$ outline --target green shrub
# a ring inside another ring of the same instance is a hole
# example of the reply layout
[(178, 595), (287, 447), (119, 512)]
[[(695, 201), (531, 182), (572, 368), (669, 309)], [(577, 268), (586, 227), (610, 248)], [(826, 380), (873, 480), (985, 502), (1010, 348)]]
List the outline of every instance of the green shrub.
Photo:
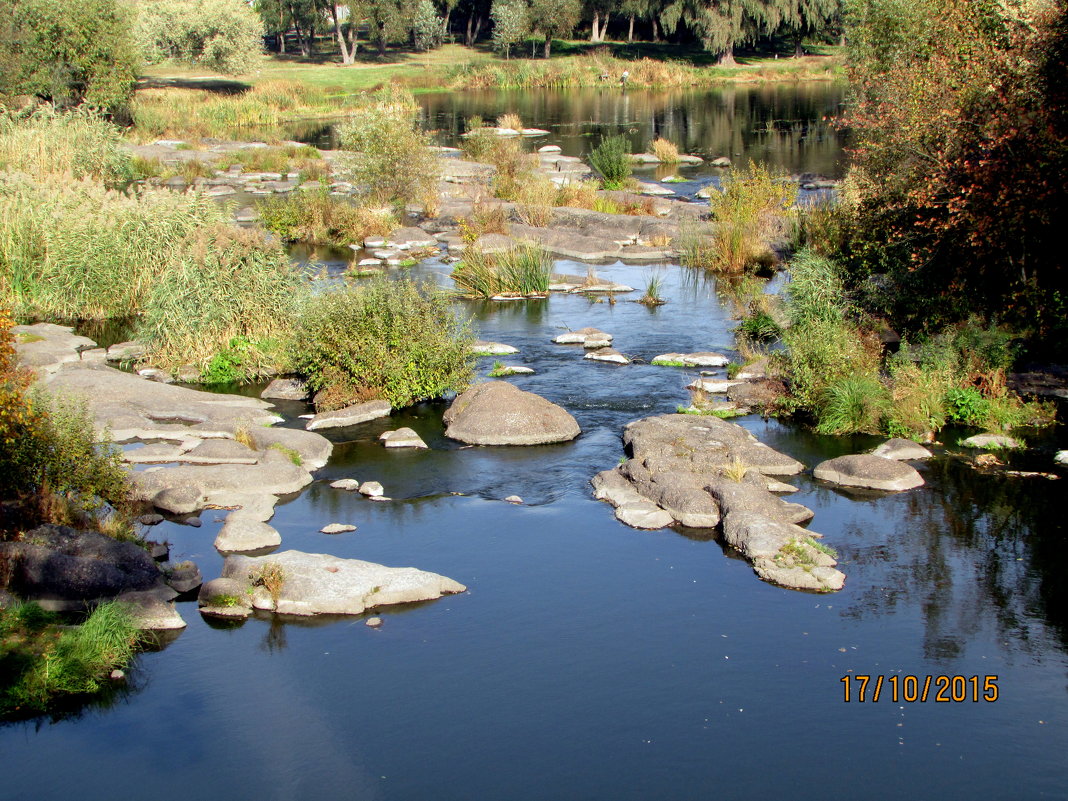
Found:
[(632, 172), (628, 140), (623, 134), (609, 137), (602, 137), (597, 145), (590, 153), (590, 161), (592, 165), (602, 176), (602, 184), (604, 189), (616, 190), (623, 189)]
[(337, 131), (342, 148), (353, 153), (343, 164), (354, 182), (373, 200), (402, 206), (418, 202), (428, 209), (437, 208), (437, 194), (441, 168), (438, 156), (430, 148), (429, 138), (418, 127), (415, 116), (416, 107), (410, 94), (386, 90), (377, 94), (373, 103), (355, 112)]
[(381, 277), (314, 297), (307, 304), (297, 323), (289, 351), (292, 369), (306, 378), (311, 389), (332, 391), (335, 407), (376, 396), (385, 398), (398, 408), (465, 388), (472, 375), (474, 360), (468, 349), (474, 340), (467, 322), (458, 320), (451, 310), (447, 297), (433, 288), (406, 280), (391, 281)]
[(238, 0), (139, 0), (136, 28), (136, 37), (144, 59), (149, 63), (156, 63), (169, 58), (205, 69), (226, 74), (243, 74), (251, 71), (263, 49), (263, 23), (258, 14), (247, 4)]
[(242, 380), (263, 375), (268, 367), (277, 367), (282, 358), (280, 341), (289, 332), (300, 298), (303, 282), (280, 245), (268, 243), (261, 233), (221, 224), (202, 229), (186, 240), (182, 249), (152, 285), (137, 334), (149, 349), (153, 363), (168, 370), (186, 362), (205, 368), (214, 363), (217, 372), (225, 367)]
[(23, 604), (7, 610), (0, 609), (0, 663), (5, 668), (0, 671), (0, 713), (33, 713), (47, 710), (51, 704), (63, 697), (95, 693), (103, 687), (111, 670), (128, 666), (136, 651), (141, 636), (128, 609), (122, 603), (110, 602), (99, 605), (81, 625), (60, 630), (56, 618), (45, 613), (35, 604)]
[(889, 399), (886, 388), (875, 375), (845, 376), (831, 382), (824, 387), (818, 412), (818, 432), (828, 434), (840, 434), (857, 432), (878, 433), (881, 429), (882, 420), (887, 411)]
[(397, 219), (389, 209), (355, 204), (349, 200), (332, 196), (327, 189), (269, 198), (257, 207), (264, 227), (287, 242), (300, 241), (315, 244), (331, 244), (343, 246), (362, 243), (369, 236), (385, 236), (397, 227)]
[(50, 106), (40, 106), (24, 112), (0, 112), (0, 171), (19, 171), (31, 176), (54, 175), (70, 175), (77, 179), (89, 177), (96, 178), (113, 187), (124, 185), (134, 176), (130, 151), (123, 145), (120, 129), (93, 110), (76, 110), (60, 114)]
[(28, 94), (65, 106), (83, 103), (118, 114), (125, 114), (140, 64), (132, 30), (133, 22), (130, 6), (117, 0), (0, 0), (0, 93), (9, 95)]

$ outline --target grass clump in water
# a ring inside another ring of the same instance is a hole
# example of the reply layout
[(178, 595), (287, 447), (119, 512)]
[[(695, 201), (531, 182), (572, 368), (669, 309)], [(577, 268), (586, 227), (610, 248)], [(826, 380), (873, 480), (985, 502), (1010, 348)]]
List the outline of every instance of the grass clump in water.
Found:
[(464, 253), (463, 261), (457, 264), (451, 277), (466, 295), (487, 298), (502, 295), (542, 296), (546, 294), (551, 280), (553, 260), (545, 249), (537, 245), (520, 245), (497, 254), (489, 255), (475, 248), (468, 248)]
[(651, 144), (651, 151), (663, 164), (677, 164), (680, 160), (678, 147), (672, 142), (661, 137), (656, 137)]
[(602, 176), (602, 185), (604, 189), (617, 190), (623, 189), (632, 172), (628, 139), (622, 135), (615, 136), (602, 137), (599, 143), (590, 153), (590, 161), (592, 165)]
[(81, 625), (70, 628), (59, 626), (60, 619), (34, 603), (24, 603), (0, 611), (0, 714), (21, 716), (44, 712), (64, 698), (95, 693), (104, 687), (112, 670), (127, 667), (136, 652), (140, 634), (128, 609), (122, 603), (111, 602), (99, 605)]
[(445, 294), (432, 287), (406, 280), (391, 281), (379, 277), (360, 284), (310, 298), (299, 318), (289, 348), (292, 369), (305, 378), (311, 390), (328, 392), (319, 407), (339, 408), (379, 396), (399, 408), (466, 388), (473, 372), (474, 358), (469, 349), (474, 340), (468, 323), (455, 317)]

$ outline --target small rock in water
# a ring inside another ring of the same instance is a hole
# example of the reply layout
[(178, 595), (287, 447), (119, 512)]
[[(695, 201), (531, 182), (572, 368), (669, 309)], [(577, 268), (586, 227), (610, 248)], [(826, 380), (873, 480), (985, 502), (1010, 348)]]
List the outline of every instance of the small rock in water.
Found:
[(330, 484), (330, 487), (348, 491), (357, 491), (360, 487), (360, 482), (354, 479), (348, 478), (335, 481)]
[(380, 482), (374, 481), (367, 481), (359, 486), (358, 491), (365, 496), (374, 497), (380, 497), (384, 495), (384, 489)]
[(351, 532), (357, 529), (356, 525), (335, 523), (331, 523), (321, 528), (319, 532), (326, 534), (337, 534)]
[(512, 495), (502, 499), (506, 502), (514, 504), (523, 504), (524, 502), (520, 496), (516, 495)]
[(365, 621), (365, 625), (372, 628), (377, 628), (381, 626), (383, 622), (381, 618), (376, 616), (369, 618)]

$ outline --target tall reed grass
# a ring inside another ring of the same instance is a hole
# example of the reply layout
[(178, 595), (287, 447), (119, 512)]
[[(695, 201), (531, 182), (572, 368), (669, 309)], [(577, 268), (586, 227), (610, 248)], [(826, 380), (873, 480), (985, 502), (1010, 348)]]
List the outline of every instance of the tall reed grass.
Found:
[(96, 178), (112, 186), (122, 185), (133, 177), (131, 154), (122, 144), (121, 133), (117, 127), (92, 110), (76, 110), (60, 114), (50, 106), (42, 105), (26, 111), (4, 111), (0, 106), (0, 171), (20, 171), (34, 176), (55, 175), (70, 175), (77, 179), (89, 177)]
[(514, 247), (501, 253), (490, 255), (476, 248), (469, 248), (465, 251), (463, 259), (453, 271), (452, 278), (465, 294), (475, 297), (489, 298), (501, 295), (543, 295), (548, 292), (552, 272), (553, 260), (544, 248), (530, 243)]

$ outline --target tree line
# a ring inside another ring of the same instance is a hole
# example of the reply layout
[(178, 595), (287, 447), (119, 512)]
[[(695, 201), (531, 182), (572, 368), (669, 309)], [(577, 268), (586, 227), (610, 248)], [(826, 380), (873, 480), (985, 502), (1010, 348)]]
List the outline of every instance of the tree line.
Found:
[(508, 58), (515, 46), (532, 38), (543, 40), (542, 56), (550, 57), (552, 41), (579, 34), (593, 43), (605, 42), (610, 34), (617, 40), (673, 43), (700, 47), (710, 52), (720, 64), (733, 64), (735, 49), (762, 42), (789, 43), (800, 56), (803, 41), (811, 37), (840, 37), (842, 30), (842, 0), (363, 0), (359, 3), (339, 3), (328, 0), (257, 0), (256, 7), (277, 51), (312, 55), (315, 38), (328, 34), (335, 40), (344, 64), (353, 63), (362, 36), (383, 55), (389, 45), (408, 45), (424, 51), (450, 38), (470, 46), (487, 38), (498, 52)]

